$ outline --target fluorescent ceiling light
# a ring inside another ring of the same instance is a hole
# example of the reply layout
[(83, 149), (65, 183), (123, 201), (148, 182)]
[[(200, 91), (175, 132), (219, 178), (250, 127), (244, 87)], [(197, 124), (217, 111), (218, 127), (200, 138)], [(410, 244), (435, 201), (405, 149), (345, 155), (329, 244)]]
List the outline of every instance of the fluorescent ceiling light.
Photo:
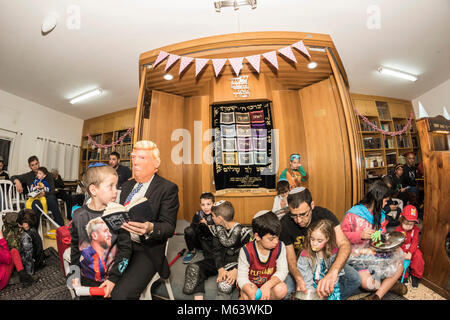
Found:
[(98, 88), (97, 89), (90, 91), (74, 98), (70, 100), (70, 103), (73, 104), (77, 103), (84, 100), (92, 97), (101, 95), (102, 93), (102, 89)]
[(166, 80), (172, 80), (173, 78), (174, 77), (170, 74), (166, 74), (162, 77)]
[(313, 69), (317, 67), (317, 63), (315, 62), (311, 62), (306, 66), (310, 69)]
[(381, 66), (378, 68), (378, 72), (400, 78), (412, 81), (417, 81), (417, 77), (413, 75), (400, 71)]

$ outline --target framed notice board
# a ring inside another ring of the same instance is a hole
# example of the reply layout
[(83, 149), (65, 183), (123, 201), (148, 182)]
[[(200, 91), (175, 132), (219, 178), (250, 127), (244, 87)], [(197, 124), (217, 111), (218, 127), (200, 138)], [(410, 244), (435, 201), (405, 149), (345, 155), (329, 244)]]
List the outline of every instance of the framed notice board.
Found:
[(276, 176), (274, 161), (274, 140), (270, 101), (262, 102), (240, 103), (211, 105), (212, 114), (214, 171), (214, 178), (216, 190), (231, 188), (263, 188), (274, 189)]

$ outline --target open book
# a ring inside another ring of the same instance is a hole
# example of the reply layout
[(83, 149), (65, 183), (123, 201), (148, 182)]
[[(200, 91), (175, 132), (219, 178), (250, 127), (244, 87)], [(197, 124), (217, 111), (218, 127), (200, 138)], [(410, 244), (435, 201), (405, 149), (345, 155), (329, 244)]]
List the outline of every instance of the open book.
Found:
[(127, 222), (131, 220), (128, 213), (131, 208), (144, 202), (147, 201), (147, 197), (143, 197), (138, 199), (131, 202), (125, 206), (114, 202), (110, 202), (107, 206), (103, 213), (102, 218), (107, 225), (110, 230), (115, 231), (119, 230), (124, 222)]

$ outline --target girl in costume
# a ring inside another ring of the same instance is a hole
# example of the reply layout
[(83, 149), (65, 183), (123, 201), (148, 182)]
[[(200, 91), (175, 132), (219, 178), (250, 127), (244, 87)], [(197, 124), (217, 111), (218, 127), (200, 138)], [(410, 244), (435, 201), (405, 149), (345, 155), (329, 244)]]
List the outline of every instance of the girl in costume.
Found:
[(279, 180), (286, 179), (288, 180), (291, 189), (301, 186), (301, 183), (307, 181), (309, 177), (305, 170), (301, 165), (300, 160), (300, 154), (292, 154), (290, 157), (290, 161), (289, 168), (284, 169), (280, 175)]

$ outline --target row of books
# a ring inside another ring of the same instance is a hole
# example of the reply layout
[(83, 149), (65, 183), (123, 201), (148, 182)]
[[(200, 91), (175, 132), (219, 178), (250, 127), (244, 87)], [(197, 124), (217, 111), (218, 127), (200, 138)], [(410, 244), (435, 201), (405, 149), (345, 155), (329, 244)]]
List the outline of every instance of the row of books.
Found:
[(392, 137), (385, 137), (385, 148), (387, 149), (391, 149), (395, 148), (394, 143), (394, 138)]
[(372, 156), (367, 156), (364, 158), (364, 162), (365, 168), (370, 168), (383, 167), (384, 165), (384, 163), (382, 155), (370, 155)]
[[(376, 132), (376, 130), (374, 129), (368, 124), (364, 122), (361, 122), (360, 125), (361, 127), (361, 131), (367, 131)], [(377, 121), (373, 120), (375, 121), (369, 121), (376, 126), (378, 126)]]
[(364, 149), (380, 149), (381, 147), (381, 138), (369, 137), (365, 137), (367, 138), (363, 138), (363, 143)]
[(394, 152), (392, 153), (386, 153), (386, 160), (387, 166), (391, 166), (396, 164), (397, 162), (396, 157), (396, 153)]
[(397, 144), (398, 148), (408, 148), (410, 147), (409, 140), (407, 136), (397, 136)]

